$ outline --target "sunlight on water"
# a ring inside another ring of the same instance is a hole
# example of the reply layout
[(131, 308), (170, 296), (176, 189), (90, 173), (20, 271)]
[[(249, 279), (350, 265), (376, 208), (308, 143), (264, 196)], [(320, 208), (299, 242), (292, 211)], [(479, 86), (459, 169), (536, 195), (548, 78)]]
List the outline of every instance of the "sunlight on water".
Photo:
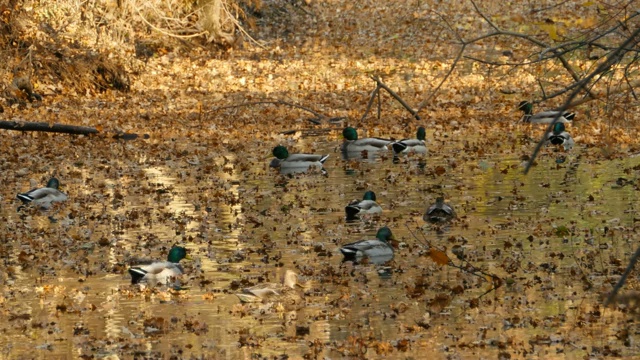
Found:
[[(169, 353), (213, 354), (219, 358), (250, 358), (254, 354), (270, 356), (286, 353), (295, 358), (312, 353), (336, 357), (374, 352), (371, 342), (388, 342), (408, 356), (440, 356), (446, 340), (469, 344), (485, 340), (485, 335), (523, 337), (538, 330), (516, 326), (510, 310), (517, 309), (520, 318), (544, 319), (571, 312), (596, 298), (576, 282), (594, 251), (605, 250), (606, 255), (625, 260), (634, 248), (625, 235), (609, 232), (622, 225), (633, 228), (637, 191), (630, 186), (615, 187), (615, 179), (626, 176), (623, 170), (637, 163), (636, 159), (597, 163), (582, 162), (573, 152), (564, 163), (557, 163), (553, 153), (544, 153), (529, 176), (522, 175), (522, 160), (515, 157), (493, 156), (456, 160), (431, 152), (427, 158), (403, 157), (396, 164), (389, 153), (370, 161), (342, 160), (334, 144), (317, 143), (318, 152), (332, 154), (325, 166), (327, 173), (282, 177), (262, 163), (247, 174), (240, 174), (238, 161), (231, 156), (201, 172), (198, 164), (181, 167), (141, 164), (138, 182), (132, 176), (118, 183), (107, 181), (102, 196), (111, 200), (91, 206), (96, 214), (106, 208), (106, 214), (91, 223), (92, 240), (107, 239), (100, 245), (85, 248), (68, 241), (63, 218), (56, 224), (36, 214), (22, 224), (17, 214), (9, 214), (8, 223), (44, 230), (34, 241), (57, 234), (60, 239), (47, 246), (72, 245), (72, 252), (86, 252), (86, 264), (77, 260), (53, 269), (13, 267), (11, 285), (16, 291), (2, 300), (15, 304), (15, 316), (0, 342), (5, 358), (29, 354), (36, 358), (71, 357), (92, 353), (102, 356), (124, 352), (154, 357)], [(156, 249), (157, 244), (185, 243), (195, 260), (183, 262), (190, 280), (181, 292), (141, 292), (131, 285), (124, 257), (167, 256)], [(389, 268), (371, 264), (341, 264), (340, 245), (373, 236), (382, 225), (390, 226), (400, 245)], [(256, 283), (280, 283), (286, 269), (296, 270), (305, 286), (305, 305), (287, 302), (241, 304), (234, 293)], [(346, 224), (343, 207), (352, 199), (361, 199), (365, 190), (375, 190), (383, 214)], [(434, 263), (426, 250), (426, 244), (445, 250), (456, 266), (472, 266), (513, 282), (493, 291), (487, 277)], [(454, 206), (459, 218), (451, 225), (433, 226), (422, 221), (423, 211), (441, 195)], [(16, 246), (7, 258), (10, 263), (23, 263), (24, 251)], [(61, 346), (61, 339), (72, 339), (71, 347)], [(495, 355), (491, 347), (475, 354)], [(591, 281), (603, 283), (602, 275), (593, 275)], [(49, 328), (48, 335), (41, 337), (40, 327)], [(127, 349), (117, 346), (123, 340)]]

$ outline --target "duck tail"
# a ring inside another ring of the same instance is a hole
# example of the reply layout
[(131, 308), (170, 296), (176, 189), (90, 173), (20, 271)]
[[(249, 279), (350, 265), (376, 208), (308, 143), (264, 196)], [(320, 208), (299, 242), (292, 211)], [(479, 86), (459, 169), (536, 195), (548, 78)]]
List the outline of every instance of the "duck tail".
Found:
[(136, 267), (137, 268), (131, 268), (128, 270), (132, 278), (132, 284), (136, 284), (141, 282), (142, 279), (146, 276), (147, 272), (147, 271), (144, 270)]
[(566, 119), (566, 120), (571, 121), (574, 119), (576, 114), (573, 112), (571, 112), (565, 111), (562, 116)]
[(21, 193), (23, 194), (18, 194), (17, 197), (20, 200), (24, 203), (28, 203), (34, 200), (34, 198), (30, 196), (30, 195), (26, 193)]
[(403, 151), (407, 149), (407, 145), (405, 143), (401, 142), (395, 142), (391, 144), (393, 149), (396, 154), (402, 153)]
[(564, 143), (565, 142), (565, 138), (563, 136), (559, 135), (551, 135), (548, 140), (551, 144), (556, 145), (560, 145)]
[(349, 205), (345, 207), (345, 211), (347, 219), (347, 220), (351, 220), (356, 219), (360, 211), (360, 207), (353, 205)]
[(347, 247), (341, 247), (340, 250), (344, 257), (344, 261), (351, 261), (356, 259), (357, 255), (357, 251), (358, 250)]

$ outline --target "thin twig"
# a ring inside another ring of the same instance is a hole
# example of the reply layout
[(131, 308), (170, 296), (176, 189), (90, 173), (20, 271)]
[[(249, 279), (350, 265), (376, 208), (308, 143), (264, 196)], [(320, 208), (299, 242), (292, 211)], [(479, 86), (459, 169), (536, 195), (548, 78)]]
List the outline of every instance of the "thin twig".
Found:
[(372, 106), (372, 105), (376, 98), (376, 96), (379, 92), (380, 86), (378, 85), (376, 85), (376, 87), (373, 92), (372, 92), (366, 109), (360, 120), (361, 122), (365, 119), (369, 112)]
[(458, 33), (454, 29), (446, 20), (442, 15), (438, 14), (443, 21), (450, 29), (458, 39), (462, 45), (462, 46), (458, 54), (454, 60), (448, 72), (447, 73), (436, 87), (427, 98), (420, 103), (416, 109), (416, 113), (419, 113), (435, 96), (443, 85), (448, 79), (456, 67), (457, 64), (462, 56), (467, 45)]
[(435, 96), (438, 92), (442, 86), (448, 79), (454, 70), (461, 57), (465, 50), (466, 44), (463, 44), (458, 54), (454, 60), (449, 70), (440, 82), (428, 97), (418, 105), (416, 112), (421, 111)]
[(371, 80), (372, 79), (377, 82), (378, 86), (384, 89), (394, 98), (418, 120), (420, 120), (420, 118), (415, 110), (408, 105), (401, 97), (381, 81), (379, 77), (375, 76), (371, 76)]
[[(381, 100), (381, 94), (379, 90), (377, 93), (377, 119), (380, 120), (381, 118), (381, 109), (382, 105)], [(381, 85), (377, 85), (378, 89), (380, 86)]]
[(606, 60), (599, 65), (593, 72), (580, 81), (576, 83), (577, 88), (570, 94), (563, 105), (558, 110), (558, 112), (543, 134), (532, 154), (524, 170), (524, 174), (527, 174), (531, 167), (541, 148), (546, 141), (547, 133), (550, 132), (554, 125), (558, 120), (562, 113), (562, 112), (566, 110), (580, 91), (583, 88), (594, 78), (600, 74), (609, 70), (614, 64), (619, 62), (626, 51), (627, 46), (638, 42), (636, 39), (640, 33), (640, 26), (631, 34), (627, 40), (614, 51), (609, 54)]
[(640, 256), (640, 248), (639, 246), (635, 253), (631, 259), (625, 271), (614, 288), (605, 301), (604, 304), (606, 306), (612, 302), (615, 298), (618, 292), (624, 284), (628, 276), (631, 272)]

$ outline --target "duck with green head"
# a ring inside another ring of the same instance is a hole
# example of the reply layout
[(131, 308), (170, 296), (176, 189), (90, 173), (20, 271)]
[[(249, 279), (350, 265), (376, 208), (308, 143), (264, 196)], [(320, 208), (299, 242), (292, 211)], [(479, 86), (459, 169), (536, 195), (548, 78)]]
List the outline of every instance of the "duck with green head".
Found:
[(345, 208), (346, 216), (347, 220), (352, 220), (356, 219), (359, 215), (368, 214), (378, 214), (382, 212), (382, 208), (380, 206), (376, 201), (376, 194), (372, 191), (366, 191), (364, 195), (362, 200), (354, 200), (349, 203)]
[(272, 153), (275, 158), (270, 162), (270, 167), (279, 169), (282, 174), (286, 173), (305, 172), (310, 169), (308, 168), (315, 167), (322, 170), (324, 163), (330, 155), (300, 154), (289, 154), (288, 150), (284, 146), (278, 145), (273, 149)]
[(552, 131), (548, 133), (547, 138), (547, 143), (554, 145), (562, 145), (566, 151), (572, 149), (575, 144), (574, 140), (572, 138), (568, 132), (566, 132), (564, 124), (559, 122), (554, 124)]
[(30, 190), (27, 192), (18, 194), (17, 198), (23, 202), (23, 205), (32, 204), (44, 209), (47, 209), (51, 207), (53, 203), (66, 201), (68, 199), (67, 195), (63, 193), (59, 190), (60, 184), (59, 180), (53, 176), (48, 182), (46, 187), (42, 188), (37, 188)]
[(133, 266), (128, 270), (132, 278), (132, 284), (142, 283), (146, 283), (150, 285), (154, 285), (158, 284), (165, 285), (183, 274), (183, 269), (179, 263), (183, 259), (189, 259), (186, 248), (179, 246), (173, 246), (168, 253), (167, 261), (145, 261), (140, 264)]
[(365, 257), (369, 259), (369, 261), (375, 264), (381, 264), (392, 259), (394, 255), (394, 252), (393, 248), (389, 242), (394, 239), (391, 230), (386, 226), (379, 229), (376, 235), (376, 239), (362, 240), (344, 245), (339, 249), (344, 256), (344, 261), (352, 261), (359, 262)]
[(452, 207), (444, 202), (444, 197), (437, 197), (436, 203), (432, 205), (428, 208), (423, 216), (423, 220), (427, 222), (436, 223), (440, 223), (449, 221), (456, 217), (456, 214)]
[(364, 151), (370, 152), (374, 152), (388, 150), (387, 145), (391, 144), (393, 141), (389, 139), (384, 139), (375, 137), (369, 138), (358, 139), (358, 135), (356, 129), (352, 127), (348, 127), (343, 130), (344, 141), (341, 147), (341, 151), (344, 153), (360, 153)]
[(416, 139), (405, 139), (394, 142), (391, 144), (395, 154), (406, 153), (412, 153), (427, 154), (427, 149), (425, 140), (426, 138), (426, 132), (424, 127), (419, 127), (417, 130)]
[[(522, 122), (527, 122), (541, 124), (550, 124), (558, 114), (558, 111), (554, 110), (544, 111), (533, 115), (533, 106), (530, 102), (526, 101), (520, 101), (518, 108), (524, 113), (521, 119)], [(575, 113), (567, 111), (563, 111), (556, 122), (566, 123), (570, 123), (575, 117)]]

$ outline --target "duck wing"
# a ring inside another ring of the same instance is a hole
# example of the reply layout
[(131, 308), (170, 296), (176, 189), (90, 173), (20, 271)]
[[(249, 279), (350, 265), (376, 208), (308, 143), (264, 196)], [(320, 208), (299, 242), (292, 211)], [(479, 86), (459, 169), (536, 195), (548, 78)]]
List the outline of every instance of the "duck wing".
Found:
[(25, 193), (18, 194), (17, 198), (24, 202), (28, 202), (40, 200), (46, 200), (47, 202), (62, 201), (67, 200), (67, 195), (63, 193), (56, 189), (46, 187), (44, 188), (39, 188), (33, 189)]
[(370, 240), (363, 240), (343, 245), (339, 250), (344, 254), (354, 254), (360, 252), (364, 255), (373, 250), (379, 248), (390, 248), (387, 244), (377, 239), (372, 239)]
[(363, 213), (373, 214), (382, 212), (382, 208), (375, 201), (371, 200), (354, 200), (345, 207), (346, 216), (349, 221), (355, 219), (358, 214)]
[[(545, 111), (532, 115), (529, 119), (530, 123), (547, 124), (551, 123), (556, 116), (557, 116), (559, 112), (554, 110)], [(558, 122), (569, 123), (568, 118), (573, 118), (572, 113), (565, 111), (559, 116)]]
[(165, 282), (168, 278), (181, 275), (184, 271), (179, 264), (166, 261), (164, 262), (155, 262), (150, 264), (131, 267), (128, 271), (132, 277), (132, 284), (136, 284), (149, 279), (155, 279), (160, 281), (158, 282)]
[(288, 156), (285, 161), (288, 162), (321, 162), (325, 161), (328, 156), (328, 155), (305, 154), (304, 154), (293, 154)]
[(370, 146), (378, 148), (386, 148), (387, 145), (393, 143), (393, 141), (389, 139), (380, 138), (376, 137), (372, 137), (370, 138), (365, 138), (357, 140), (356, 140), (352, 143), (356, 145), (357, 146)]
[(398, 141), (391, 144), (394, 151), (397, 154), (404, 152), (409, 152), (407, 151), (413, 150), (417, 152), (426, 152), (426, 146), (424, 140), (414, 139), (405, 139)]
[(361, 210), (359, 211), (371, 213), (374, 212), (379, 212), (382, 210), (376, 201), (370, 200), (360, 200), (356, 206)]

